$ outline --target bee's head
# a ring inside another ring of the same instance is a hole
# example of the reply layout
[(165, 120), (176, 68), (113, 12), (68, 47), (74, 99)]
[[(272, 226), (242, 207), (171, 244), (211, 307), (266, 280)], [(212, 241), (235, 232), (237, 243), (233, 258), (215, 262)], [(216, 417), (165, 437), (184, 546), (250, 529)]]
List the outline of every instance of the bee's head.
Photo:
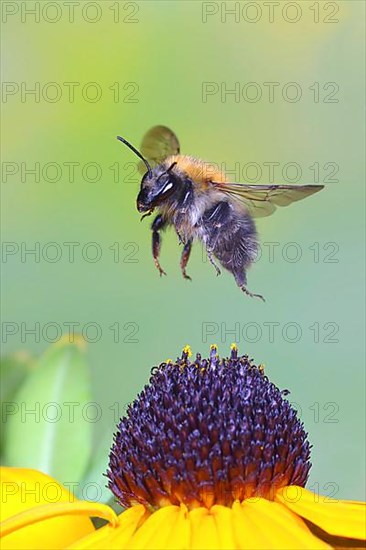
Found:
[(173, 194), (177, 187), (177, 177), (172, 170), (176, 163), (175, 162), (167, 169), (162, 165), (161, 165), (146, 173), (142, 179), (139, 193), (137, 199), (137, 208), (140, 213), (150, 211)]
[(139, 151), (124, 138), (117, 136), (117, 139), (129, 147), (144, 163), (147, 169), (147, 171), (143, 177), (141, 183), (140, 191), (137, 198), (137, 208), (140, 213), (152, 211), (157, 205), (173, 194), (177, 187), (178, 179), (176, 175), (171, 171), (176, 164), (176, 162), (172, 163), (168, 168), (161, 164), (156, 167), (153, 170), (148, 162)]

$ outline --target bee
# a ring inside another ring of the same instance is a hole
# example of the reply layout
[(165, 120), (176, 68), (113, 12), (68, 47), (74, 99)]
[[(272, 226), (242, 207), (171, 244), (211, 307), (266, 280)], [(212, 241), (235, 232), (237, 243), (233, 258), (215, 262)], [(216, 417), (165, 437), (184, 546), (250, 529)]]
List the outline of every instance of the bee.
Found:
[(250, 292), (247, 287), (247, 270), (256, 258), (259, 244), (254, 218), (267, 216), (273, 213), (277, 206), (286, 206), (296, 201), (301, 200), (323, 189), (323, 185), (252, 185), (229, 182), (225, 174), (213, 164), (190, 156), (181, 155), (179, 142), (174, 132), (164, 126), (155, 126), (145, 134), (139, 151), (125, 139), (119, 136), (117, 138), (134, 152), (141, 160), (140, 171), (144, 173), (137, 199), (137, 209), (144, 217), (150, 215), (156, 210), (157, 214), (151, 226), (152, 234), (152, 252), (155, 265), (161, 275), (166, 275), (159, 261), (161, 246), (161, 231), (169, 225), (173, 226), (183, 247), (180, 263), (183, 278), (191, 280), (186, 271), (193, 241), (197, 239), (202, 242), (209, 260), (216, 270), (218, 276), (221, 272), (216, 260), (234, 276), (237, 285), (246, 295), (264, 300), (262, 295)]

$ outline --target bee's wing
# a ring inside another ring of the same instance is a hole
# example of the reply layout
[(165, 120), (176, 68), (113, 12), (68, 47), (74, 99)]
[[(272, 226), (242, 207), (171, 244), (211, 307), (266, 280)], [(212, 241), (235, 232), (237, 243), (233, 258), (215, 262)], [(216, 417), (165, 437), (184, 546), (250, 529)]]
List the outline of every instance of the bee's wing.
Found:
[(216, 188), (222, 192), (243, 203), (250, 214), (254, 217), (264, 217), (270, 215), (275, 211), (277, 206), (286, 206), (292, 203), (305, 198), (323, 189), (324, 185), (304, 185), (300, 186), (288, 185), (252, 185), (236, 183), (217, 183), (213, 182)]
[[(171, 155), (179, 154), (180, 150), (180, 145), (178, 139), (172, 130), (164, 126), (155, 126), (148, 131), (143, 138), (140, 150), (142, 154), (149, 163), (152, 168), (153, 168), (162, 162), (166, 158)], [(146, 167), (143, 163), (139, 163), (139, 170), (142, 174), (146, 172)]]

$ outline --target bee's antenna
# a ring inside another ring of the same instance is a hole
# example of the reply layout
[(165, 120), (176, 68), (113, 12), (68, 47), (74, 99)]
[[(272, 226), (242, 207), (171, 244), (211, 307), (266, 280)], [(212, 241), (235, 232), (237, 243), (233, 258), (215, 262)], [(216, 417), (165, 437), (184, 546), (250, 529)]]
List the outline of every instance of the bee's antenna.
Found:
[(125, 139), (123, 137), (119, 136), (117, 136), (117, 139), (126, 145), (143, 161), (146, 166), (149, 176), (150, 178), (152, 175), (152, 171), (151, 167), (148, 162), (136, 148)]

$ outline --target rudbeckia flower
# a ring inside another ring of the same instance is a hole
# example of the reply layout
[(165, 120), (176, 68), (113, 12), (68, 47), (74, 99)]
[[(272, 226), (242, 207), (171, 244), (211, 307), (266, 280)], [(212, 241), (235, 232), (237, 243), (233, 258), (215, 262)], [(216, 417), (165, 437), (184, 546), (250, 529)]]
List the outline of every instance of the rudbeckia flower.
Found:
[[(153, 369), (150, 382), (131, 405), (118, 427), (112, 447), (107, 475), (109, 487), (120, 504), (126, 509), (118, 517), (106, 506), (83, 502), (32, 505), (23, 513), (15, 506), (3, 524), (4, 533), (3, 548), (34, 548), (43, 535), (54, 537), (54, 548), (97, 549), (286, 549), (362, 548), (365, 535), (365, 509), (361, 503), (333, 500), (319, 496), (305, 489), (310, 467), (310, 447), (304, 427), (286, 398), (287, 392), (281, 392), (247, 356), (238, 357), (237, 348), (233, 344), (230, 358), (219, 360), (216, 347), (212, 345), (209, 359), (204, 359), (198, 354), (192, 362), (188, 346), (176, 362), (168, 361)], [(72, 531), (73, 543), (65, 542), (62, 533), (71, 519), (80, 523), (80, 532)], [(86, 523), (84, 515), (104, 517), (109, 523), (97, 530)], [(59, 522), (58, 529), (49, 527), (54, 520)], [(18, 545), (6, 545), (16, 536)], [(25, 532), (37, 528), (32, 535)]]

